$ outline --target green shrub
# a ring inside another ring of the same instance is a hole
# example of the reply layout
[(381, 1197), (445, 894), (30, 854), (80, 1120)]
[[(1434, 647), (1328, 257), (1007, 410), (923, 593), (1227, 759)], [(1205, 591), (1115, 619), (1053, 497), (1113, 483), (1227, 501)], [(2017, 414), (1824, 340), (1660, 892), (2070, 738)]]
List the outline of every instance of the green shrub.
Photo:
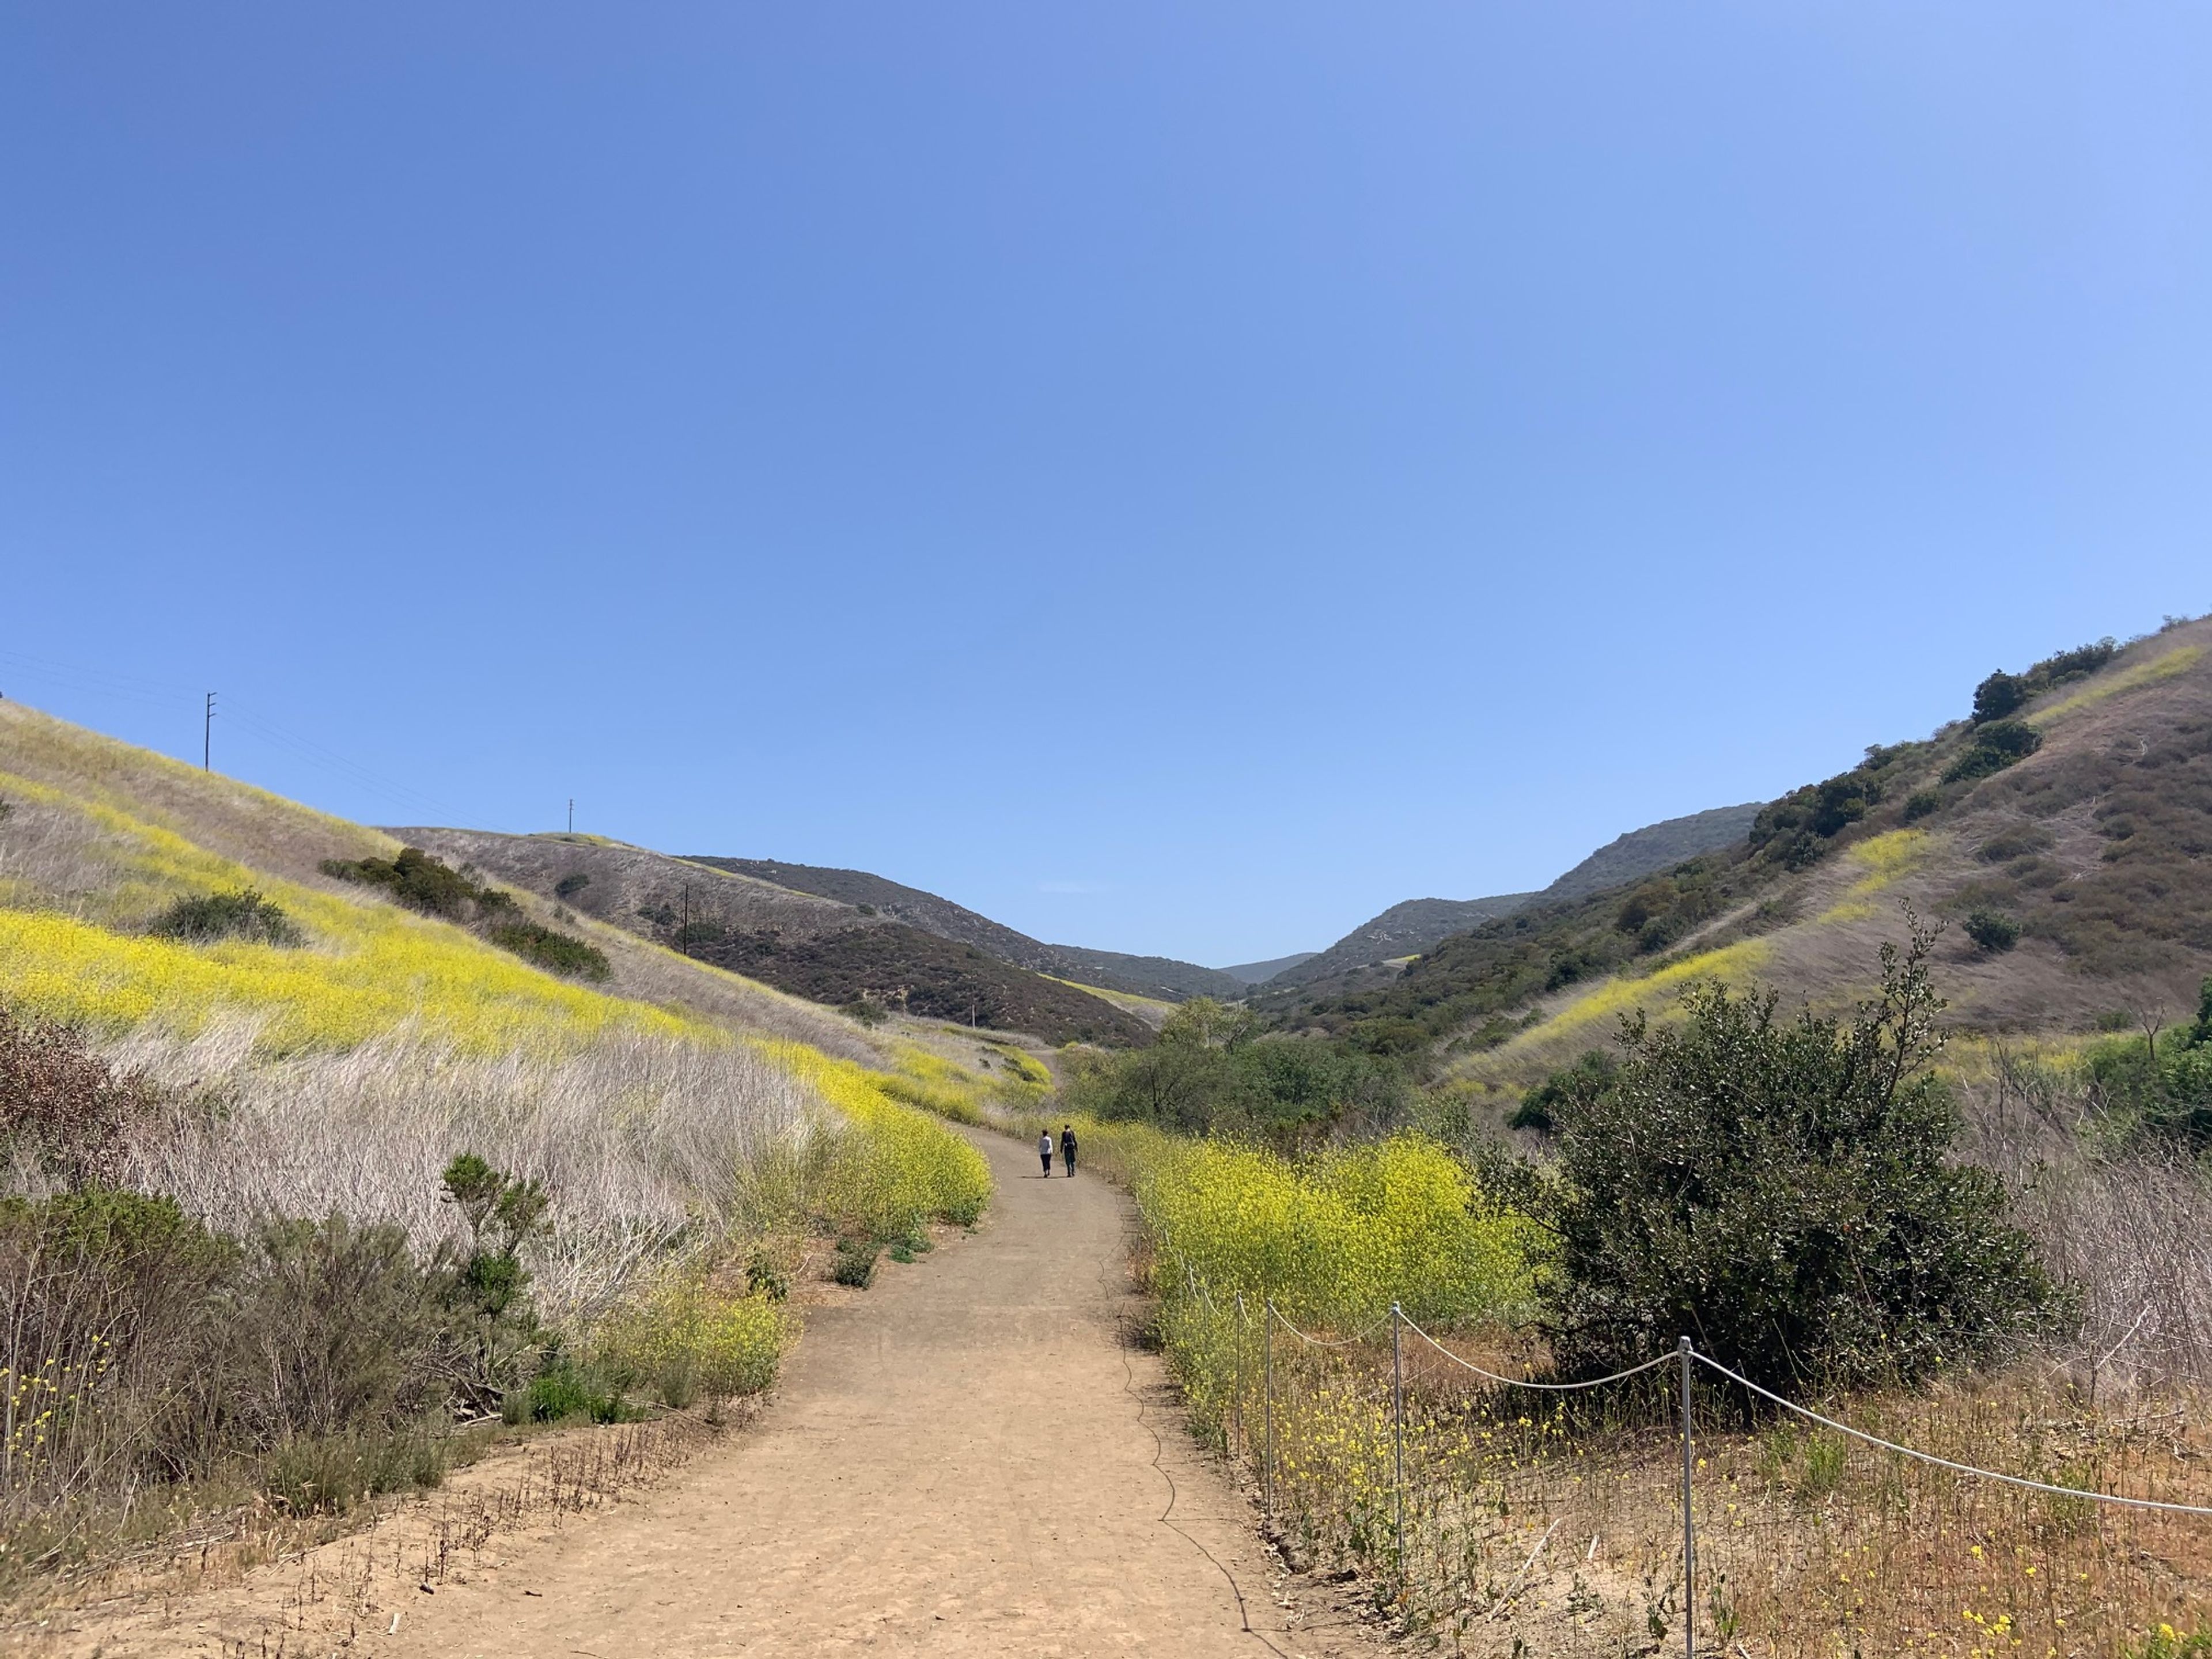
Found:
[(1553, 1269), (1543, 1287), (1546, 1328), (1569, 1371), (1606, 1370), (1650, 1356), (1686, 1332), (1709, 1353), (1770, 1386), (1798, 1388), (1917, 1376), (1991, 1352), (2047, 1315), (2055, 1299), (2026, 1235), (2008, 1222), (2003, 1189), (1988, 1171), (1949, 1162), (1956, 1105), (1931, 1068), (1941, 1045), (1925, 964), (1933, 934), (1914, 923), (1909, 951), (1882, 950), (1882, 992), (1845, 1024), (1805, 1012), (1792, 1024), (1778, 1023), (1773, 991), (1735, 996), (1717, 983), (1691, 989), (1680, 1026), (1624, 1020), (1625, 1062), (1610, 1085), (1578, 1088), (1556, 1109), (1558, 1163), (1549, 1170), (1520, 1164), (1515, 1196), (1557, 1238)]
[(836, 1249), (832, 1273), (834, 1282), (857, 1288), (867, 1288), (872, 1282), (881, 1247), (872, 1239), (853, 1237), (841, 1240)]
[(2018, 921), (1996, 910), (1977, 908), (1969, 912), (1963, 924), (1964, 930), (1975, 945), (1985, 954), (1998, 954), (2011, 950), (2017, 943), (2021, 932)]
[(603, 1386), (564, 1357), (556, 1357), (534, 1376), (519, 1395), (510, 1394), (501, 1413), (509, 1421), (542, 1424), (579, 1421), (605, 1424), (623, 1420), (624, 1414), (620, 1391)]
[(488, 934), (492, 943), (548, 971), (599, 982), (609, 979), (611, 969), (605, 953), (586, 941), (525, 919), (493, 925)]
[(1572, 1066), (1553, 1073), (1542, 1083), (1529, 1090), (1508, 1120), (1508, 1127), (1549, 1134), (1555, 1129), (1555, 1113), (1584, 1094), (1609, 1087), (1618, 1075), (1619, 1066), (1612, 1056), (1601, 1049), (1587, 1050)]
[(572, 899), (591, 883), (591, 878), (586, 872), (574, 872), (561, 877), (555, 884), (554, 891), (556, 897), (565, 902)]
[(1903, 807), (1902, 817), (1906, 823), (1915, 823), (1937, 811), (1944, 802), (1939, 791), (1930, 789), (1915, 792), (1908, 797)]
[(304, 942), (304, 935), (283, 908), (250, 887), (234, 891), (178, 898), (151, 924), (150, 933), (193, 944), (210, 944), (229, 939), (295, 948)]
[(244, 1431), (260, 1443), (300, 1437), (321, 1443), (361, 1425), (383, 1425), (434, 1410), (446, 1404), (446, 1350), (451, 1321), (447, 1274), (417, 1265), (403, 1229), (392, 1224), (360, 1225), (335, 1215), (324, 1221), (275, 1220), (264, 1224), (246, 1250), (229, 1326), (234, 1379), (231, 1404)]
[(1973, 696), (1972, 722), (1977, 726), (2003, 719), (2024, 706), (2030, 699), (2031, 694), (2027, 679), (2000, 670), (1992, 673), (1977, 687)]
[(496, 1408), (530, 1371), (545, 1339), (527, 1297), (528, 1276), (520, 1260), (522, 1246), (543, 1230), (548, 1198), (537, 1182), (507, 1176), (473, 1153), (462, 1153), (451, 1161), (441, 1178), (447, 1199), (459, 1208), (471, 1231), (471, 1248), (452, 1273), (447, 1296), (455, 1316), (454, 1380), (457, 1393), (476, 1410)]
[(385, 888), (397, 902), (426, 915), (459, 921), (472, 918), (488, 890), (469, 877), (417, 848), (406, 848), (394, 860), (325, 860), (319, 866), (324, 873), (337, 878)]
[(2042, 742), (2040, 734), (2023, 721), (2004, 720), (1976, 729), (1972, 741), (1943, 775), (1945, 783), (1966, 781), (1994, 775), (2036, 752)]

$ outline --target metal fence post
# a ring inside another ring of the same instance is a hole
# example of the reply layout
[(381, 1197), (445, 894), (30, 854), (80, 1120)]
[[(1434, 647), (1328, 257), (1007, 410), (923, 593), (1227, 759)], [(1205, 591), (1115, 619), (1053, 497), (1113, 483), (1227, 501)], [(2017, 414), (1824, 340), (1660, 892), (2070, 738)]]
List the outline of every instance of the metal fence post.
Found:
[(1683, 1509), (1685, 1653), (1688, 1659), (1694, 1659), (1695, 1585), (1694, 1532), (1692, 1517), (1693, 1431), (1692, 1412), (1692, 1343), (1686, 1334), (1680, 1339), (1682, 1454), (1682, 1505)]
[(1390, 1309), (1393, 1346), (1393, 1401), (1396, 1567), (1402, 1582), (1405, 1572), (1404, 1506), (1405, 1486), (1401, 1308), (1395, 1301)]
[(1243, 1382), (1245, 1352), (1249, 1340), (1249, 1324), (1245, 1300), (1240, 1291), (1236, 1298), (1238, 1321), (1234, 1372), (1234, 1432), (1231, 1450), (1231, 1459), (1249, 1452), (1249, 1443), (1243, 1426)]
[(1272, 1297), (1263, 1300), (1263, 1425), (1262, 1490), (1264, 1508), (1272, 1518), (1274, 1504), (1274, 1431), (1272, 1391), (1272, 1344), (1273, 1323)]

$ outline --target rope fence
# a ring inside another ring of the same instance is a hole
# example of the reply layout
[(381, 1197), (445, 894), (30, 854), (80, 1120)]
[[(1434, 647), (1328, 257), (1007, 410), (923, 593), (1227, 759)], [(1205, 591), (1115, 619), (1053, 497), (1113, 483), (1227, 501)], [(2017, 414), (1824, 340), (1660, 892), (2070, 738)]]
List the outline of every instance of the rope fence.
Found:
[[(1449, 1376), (1559, 1401), (1661, 1372), (1679, 1404), (1680, 1599), (1646, 1576), (1650, 1634), (1678, 1620), (1683, 1655), (1699, 1654), (1701, 1554), (1723, 1541), (1745, 1557), (1749, 1522), (1731, 1502), (1722, 1515), (1700, 1511), (1697, 1370), (1744, 1390), (1796, 1419), (1886, 1455), (2057, 1503), (2051, 1510), (1990, 1514), (1941, 1494), (1920, 1500), (1937, 1519), (1958, 1522), (1996, 1548), (1993, 1521), (2016, 1520), (2021, 1537), (2063, 1540), (2080, 1533), (2068, 1504), (2195, 1520), (2212, 1520), (2212, 1504), (2104, 1490), (2060, 1466), (2056, 1481), (1987, 1468), (1846, 1423), (1763, 1386), (1682, 1339), (1676, 1348), (1602, 1376), (1562, 1382), (1508, 1375), (1454, 1352), (1394, 1304), (1388, 1316), (1347, 1336), (1303, 1329), (1270, 1301), (1225, 1308), (1191, 1274), (1192, 1304), (1214, 1328), (1183, 1339), (1217, 1345), (1213, 1363), (1190, 1368), (1215, 1378), (1216, 1396), (1203, 1401), (1224, 1449), (1249, 1461), (1262, 1508), (1282, 1541), (1279, 1515), (1290, 1516), (1344, 1555), (1383, 1564), (1402, 1597), (1420, 1572), (1451, 1581), (1452, 1594), (1431, 1596), (1438, 1620), (1456, 1620), (1456, 1632), (1517, 1610), (1537, 1563), (1569, 1515), (1555, 1516), (1511, 1576), (1476, 1565), (1476, 1541), (1504, 1537), (1510, 1515), (1545, 1514), (1563, 1486), (1575, 1498), (1630, 1475), (1596, 1474), (1580, 1445), (1570, 1446), (1563, 1401), (1547, 1419), (1478, 1419), (1479, 1395), (1450, 1392)], [(1723, 1551), (1719, 1579), (1708, 1585), (1707, 1652), (1747, 1656)], [(1990, 1644), (1932, 1650), (1993, 1654), (2019, 1649), (2016, 1616), (1960, 1608), (1966, 1640)], [(1588, 1556), (1572, 1576), (1577, 1595), (1596, 1566), (1599, 1534), (1593, 1530)], [(1381, 1372), (1380, 1337), (1389, 1332), (1389, 1375)], [(1260, 1420), (1247, 1434), (1247, 1395)], [(2065, 1609), (2054, 1602), (2051, 1620), (2066, 1625)], [(1416, 1521), (1424, 1559), (1414, 1561)], [(1648, 1412), (1650, 1392), (1633, 1396)]]

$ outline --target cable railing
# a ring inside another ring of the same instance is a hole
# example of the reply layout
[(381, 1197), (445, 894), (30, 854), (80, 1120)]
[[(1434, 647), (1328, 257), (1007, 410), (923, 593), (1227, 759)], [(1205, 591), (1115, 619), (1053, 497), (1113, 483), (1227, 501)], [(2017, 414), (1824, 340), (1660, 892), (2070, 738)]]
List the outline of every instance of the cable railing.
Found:
[[(1553, 1397), (1600, 1389), (1671, 1367), (1680, 1401), (1680, 1497), (1682, 1522), (1682, 1652), (1696, 1659), (1699, 1524), (1693, 1489), (1698, 1465), (1694, 1380), (1698, 1367), (1805, 1422), (1889, 1455), (1913, 1461), (1972, 1481), (1984, 1481), (2061, 1500), (2198, 1519), (2212, 1519), (2212, 1506), (2141, 1496), (2015, 1474), (1944, 1455), (1850, 1424), (1769, 1389), (1681, 1339), (1674, 1348), (1605, 1376), (1561, 1382), (1513, 1376), (1483, 1366), (1451, 1350), (1393, 1304), (1388, 1315), (1352, 1334), (1340, 1336), (1303, 1329), (1267, 1298), (1262, 1298), (1258, 1324), (1263, 1438), (1255, 1460), (1263, 1508), (1273, 1514), (1277, 1491), (1277, 1328), (1322, 1360), (1340, 1368), (1389, 1328), (1391, 1352), (1388, 1409), (1390, 1550), (1399, 1575), (1407, 1571), (1407, 1346), (1409, 1339), (1449, 1365), (1496, 1387)], [(1237, 1399), (1243, 1399), (1243, 1352), (1253, 1335), (1251, 1316), (1241, 1294), (1234, 1301), (1239, 1335)], [(1196, 1301), (1218, 1320), (1225, 1311), (1187, 1265), (1184, 1270)]]

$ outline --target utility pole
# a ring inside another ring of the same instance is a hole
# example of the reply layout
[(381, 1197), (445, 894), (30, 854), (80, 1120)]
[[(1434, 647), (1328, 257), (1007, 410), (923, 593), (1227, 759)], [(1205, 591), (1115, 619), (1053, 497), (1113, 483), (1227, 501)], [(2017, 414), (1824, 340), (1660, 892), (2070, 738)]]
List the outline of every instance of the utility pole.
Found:
[(689, 888), (686, 883), (682, 889), (682, 918), (679, 934), (679, 939), (684, 954), (689, 957)]
[(574, 827), (574, 798), (569, 798), (568, 804), (568, 832), (573, 834)]
[(205, 694), (204, 714), (204, 771), (211, 771), (211, 723), (216, 713), (216, 694), (210, 690)]

